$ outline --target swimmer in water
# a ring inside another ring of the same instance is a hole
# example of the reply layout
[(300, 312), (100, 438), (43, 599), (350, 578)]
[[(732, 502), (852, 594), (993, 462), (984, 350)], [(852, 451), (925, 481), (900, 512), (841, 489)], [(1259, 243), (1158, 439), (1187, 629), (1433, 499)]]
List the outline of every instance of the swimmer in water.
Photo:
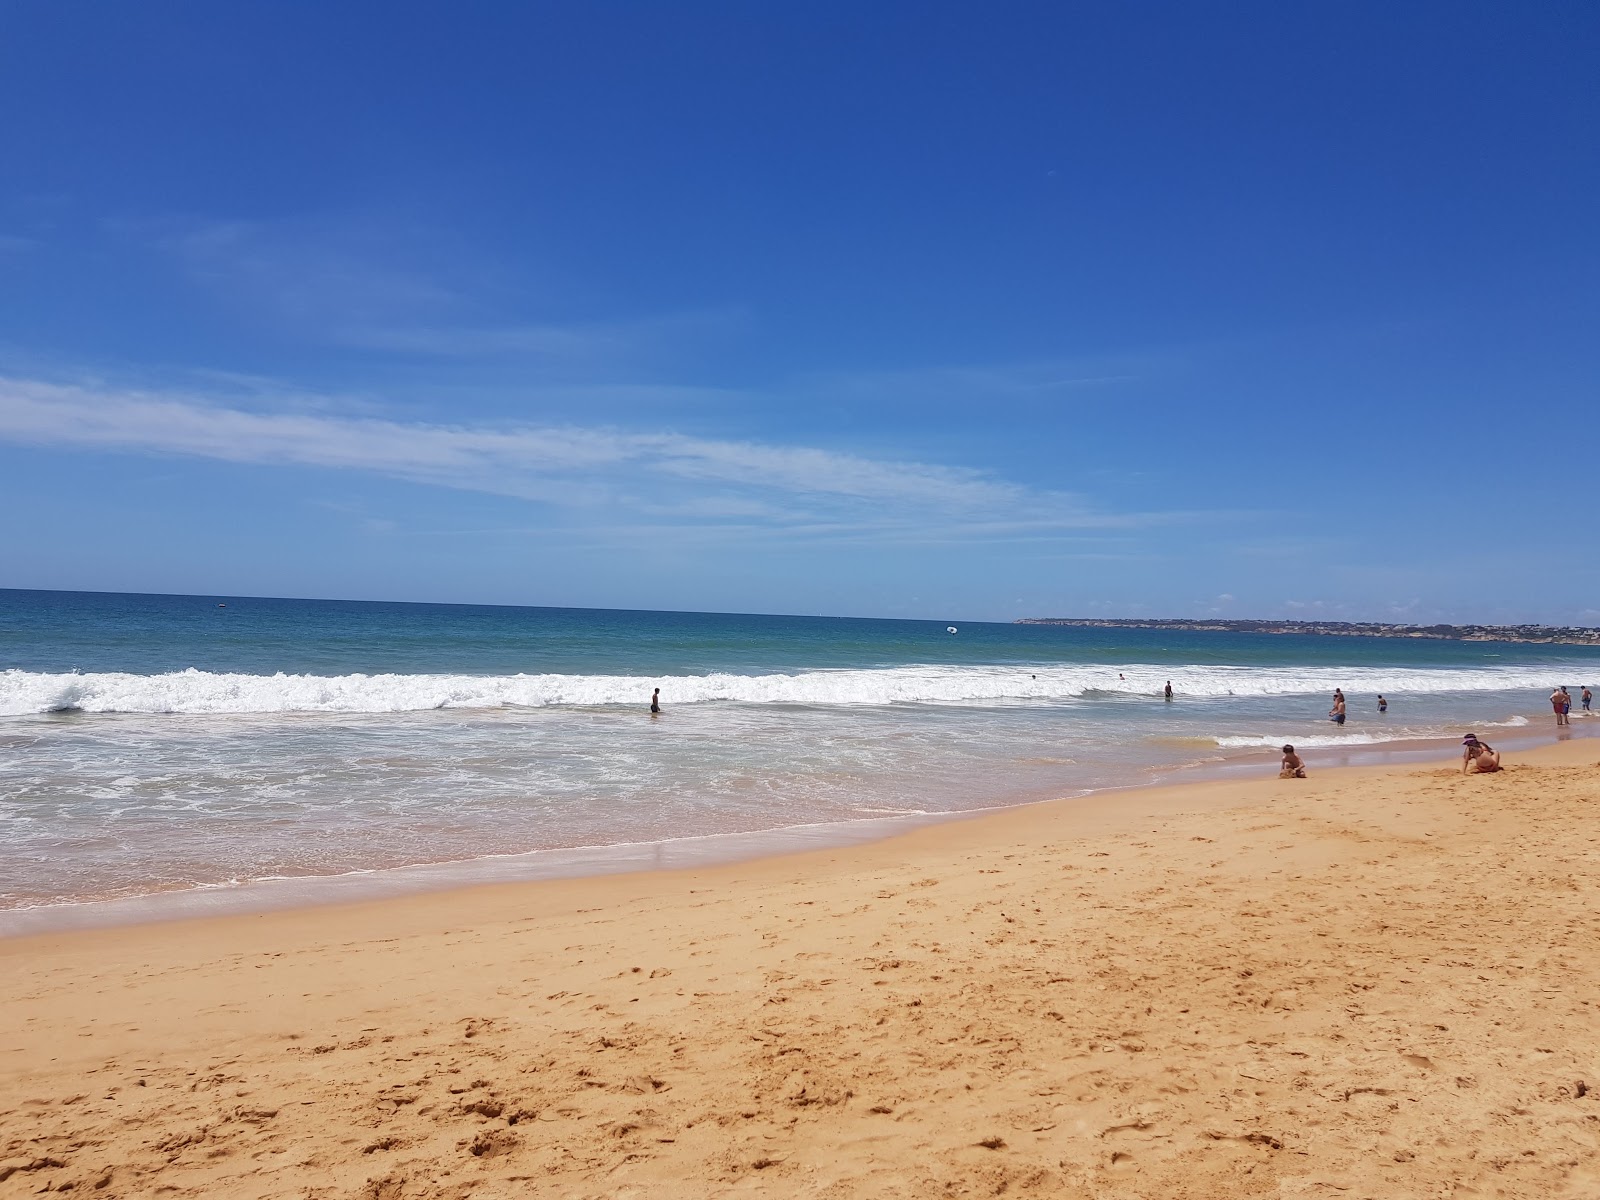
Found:
[(659, 697), (660, 690), (659, 687), (654, 689), (650, 704), (650, 712), (653, 717), (659, 716), (661, 712)]

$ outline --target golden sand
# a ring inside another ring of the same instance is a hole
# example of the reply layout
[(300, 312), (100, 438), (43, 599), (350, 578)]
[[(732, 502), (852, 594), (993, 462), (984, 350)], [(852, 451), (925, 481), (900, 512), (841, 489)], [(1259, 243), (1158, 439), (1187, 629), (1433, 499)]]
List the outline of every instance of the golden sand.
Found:
[(1600, 1195), (1600, 745), (1578, 741), (1519, 757), (1500, 775), (1464, 778), (1449, 766), (1317, 772), (1308, 780), (1193, 785), (1033, 806), (859, 847), (701, 870), (484, 888), (358, 905), (0, 941), (0, 1198), (62, 1192), (109, 1197), (940, 1197), (1546, 1197)]

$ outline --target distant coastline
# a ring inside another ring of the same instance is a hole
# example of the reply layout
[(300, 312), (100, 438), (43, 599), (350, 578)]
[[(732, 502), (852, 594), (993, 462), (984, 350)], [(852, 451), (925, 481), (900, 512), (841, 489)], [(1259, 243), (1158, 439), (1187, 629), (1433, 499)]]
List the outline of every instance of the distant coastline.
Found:
[(1024, 618), (1013, 623), (1024, 625), (1048, 625), (1093, 628), (1138, 629), (1332, 636), (1351, 636), (1600, 646), (1600, 628), (1532, 625), (1427, 625), (1329, 621), (1202, 619)]

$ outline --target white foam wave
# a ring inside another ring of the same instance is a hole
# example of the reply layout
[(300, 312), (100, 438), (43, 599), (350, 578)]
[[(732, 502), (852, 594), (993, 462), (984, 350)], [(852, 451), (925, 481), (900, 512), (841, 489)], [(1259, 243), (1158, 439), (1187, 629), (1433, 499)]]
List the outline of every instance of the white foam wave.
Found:
[[(1222, 748), (1275, 748), (1291, 743), (1298, 749), (1340, 747), (1375, 744), (1387, 742), (1424, 739), (1431, 735), (1423, 733), (1395, 734), (1374, 734), (1353, 733), (1340, 735), (1230, 736), (1217, 738), (1215, 743)], [(1436, 732), (1432, 737), (1447, 736)]]
[(1152, 699), (1170, 678), (1179, 699), (1283, 696), (1328, 693), (1337, 685), (1352, 693), (1449, 693), (1548, 688), (1551, 680), (1595, 673), (1596, 663), (1462, 669), (1417, 669), (1111, 665), (985, 666), (930, 665), (753, 675), (720, 674), (666, 677), (603, 675), (525, 674), (506, 676), (436, 675), (248, 675), (188, 670), (164, 674), (0, 672), (0, 716), (58, 711), (219, 714), (318, 712), (383, 713), (455, 708), (639, 706), (658, 685), (668, 706), (709, 702), (820, 705), (952, 704), (1072, 701), (1087, 697)]
[[(1384, 731), (1355, 731), (1338, 734), (1243, 735), (1217, 737), (1214, 742), (1221, 748), (1277, 748), (1290, 742), (1300, 749), (1366, 745), (1402, 741), (1434, 740), (1456, 737), (1460, 729), (1402, 727)], [(1519, 728), (1529, 725), (1528, 718), (1518, 715), (1500, 722), (1475, 722), (1470, 728), (1479, 731), (1496, 728)]]

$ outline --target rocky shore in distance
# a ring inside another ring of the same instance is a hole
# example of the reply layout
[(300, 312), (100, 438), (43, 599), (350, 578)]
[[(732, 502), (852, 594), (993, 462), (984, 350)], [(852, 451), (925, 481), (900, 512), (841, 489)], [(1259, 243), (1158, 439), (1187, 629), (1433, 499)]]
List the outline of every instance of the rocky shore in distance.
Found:
[(1600, 628), (1533, 625), (1505, 625), (1397, 624), (1373, 622), (1219, 619), (1022, 618), (1013, 623), (1028, 625), (1051, 625), (1096, 628), (1137, 629), (1335, 636), (1351, 636), (1600, 646)]

